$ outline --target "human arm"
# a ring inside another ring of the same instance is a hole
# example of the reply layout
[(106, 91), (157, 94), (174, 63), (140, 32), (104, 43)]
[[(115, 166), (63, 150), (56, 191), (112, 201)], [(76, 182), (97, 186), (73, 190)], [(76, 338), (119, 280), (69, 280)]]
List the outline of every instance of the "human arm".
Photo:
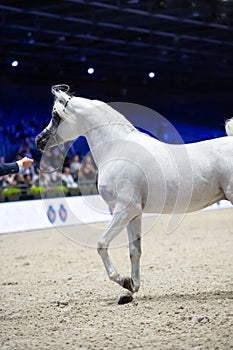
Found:
[(31, 165), (33, 161), (32, 159), (25, 157), (20, 160), (16, 162), (10, 163), (0, 163), (0, 176), (11, 174), (19, 172), (20, 169), (25, 168), (29, 168)]

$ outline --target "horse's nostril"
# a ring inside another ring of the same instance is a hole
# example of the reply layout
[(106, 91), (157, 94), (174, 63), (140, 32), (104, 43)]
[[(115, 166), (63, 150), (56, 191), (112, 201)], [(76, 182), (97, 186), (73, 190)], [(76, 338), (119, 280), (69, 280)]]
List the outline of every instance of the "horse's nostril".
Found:
[(36, 149), (37, 147), (37, 149), (42, 151), (44, 149), (43, 144), (43, 139), (41, 135), (37, 135), (35, 139)]

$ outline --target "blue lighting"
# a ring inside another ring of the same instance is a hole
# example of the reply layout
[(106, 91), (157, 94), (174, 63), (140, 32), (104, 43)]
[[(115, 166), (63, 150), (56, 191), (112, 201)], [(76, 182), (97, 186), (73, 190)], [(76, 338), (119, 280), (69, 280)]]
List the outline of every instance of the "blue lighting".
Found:
[(94, 71), (94, 68), (90, 67), (91, 68), (88, 68), (87, 72), (89, 73), (87, 74), (91, 74), (90, 75), (94, 73), (95, 69)]
[(12, 66), (13, 67), (17, 67), (19, 63), (17, 62), (19, 61), (15, 60), (14, 61), (13, 60), (11, 64)]

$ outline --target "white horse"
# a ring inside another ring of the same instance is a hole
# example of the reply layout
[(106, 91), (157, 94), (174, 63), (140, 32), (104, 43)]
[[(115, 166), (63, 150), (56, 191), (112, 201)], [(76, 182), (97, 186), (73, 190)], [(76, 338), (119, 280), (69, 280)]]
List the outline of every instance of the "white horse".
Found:
[[(224, 137), (186, 145), (172, 145), (163, 143), (136, 130), (134, 126), (121, 114), (107, 104), (98, 100), (93, 100), (72, 96), (61, 84), (51, 88), (55, 98), (52, 118), (49, 124), (36, 139), (37, 149), (42, 150), (75, 138), (83, 134), (87, 140), (98, 169), (98, 189), (100, 194), (109, 206), (114, 207), (114, 212), (111, 221), (99, 239), (97, 248), (107, 272), (109, 279), (131, 292), (118, 302), (123, 303), (131, 301), (133, 293), (138, 292), (140, 285), (141, 227), (142, 213), (180, 213), (189, 212), (201, 209), (222, 199), (226, 199), (233, 203), (233, 137)], [(125, 226), (127, 228), (131, 265), (131, 277), (121, 277), (115, 268), (108, 254), (108, 248), (111, 241), (122, 231)], [(226, 130), (228, 135), (233, 136), (233, 119), (226, 121)]]

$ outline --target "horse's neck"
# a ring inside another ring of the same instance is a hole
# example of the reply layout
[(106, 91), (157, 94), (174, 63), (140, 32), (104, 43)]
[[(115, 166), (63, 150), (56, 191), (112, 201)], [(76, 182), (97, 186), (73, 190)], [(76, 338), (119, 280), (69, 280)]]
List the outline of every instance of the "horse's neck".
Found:
[(128, 136), (134, 129), (132, 126), (132, 129), (129, 125), (115, 124), (114, 123), (103, 126), (99, 126), (88, 131), (85, 135), (90, 149), (96, 164), (98, 168), (105, 162), (111, 158), (111, 150), (118, 148), (121, 143), (126, 140)]
[(85, 130), (84, 135), (87, 139), (87, 141), (95, 161), (98, 167), (106, 158), (106, 154), (108, 154), (110, 149), (115, 146), (119, 144), (122, 140), (126, 139), (132, 131), (136, 130), (132, 124), (122, 115), (118, 112), (106, 104), (99, 101), (92, 101), (97, 104), (88, 110), (91, 112), (86, 114), (83, 120), (85, 125), (83, 125)]

